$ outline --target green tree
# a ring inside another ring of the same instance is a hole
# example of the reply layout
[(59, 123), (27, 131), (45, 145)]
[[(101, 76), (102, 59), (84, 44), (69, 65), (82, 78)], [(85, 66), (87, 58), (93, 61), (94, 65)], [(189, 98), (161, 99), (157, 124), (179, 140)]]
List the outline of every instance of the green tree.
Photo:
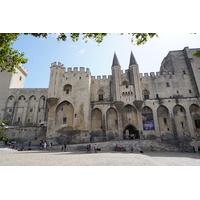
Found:
[[(25, 54), (14, 49), (13, 48), (12, 46), (14, 43), (22, 33), (0, 33), (0, 69), (1, 71), (8, 70), (6, 71), (15, 73), (16, 72), (16, 68), (20, 68), (20, 63), (24, 64), (28, 62), (28, 59), (24, 58)], [(59, 41), (67, 41), (65, 40), (70, 39), (74, 42), (75, 42), (81, 39), (86, 42), (91, 39), (92, 39), (99, 44), (103, 42), (103, 39), (109, 34), (107, 33), (68, 33), (70, 34), (63, 33), (59, 33), (57, 37), (58, 42)], [(128, 33), (132, 36), (130, 41), (134, 44), (138, 45), (145, 44), (150, 38), (157, 37), (157, 33)], [(31, 35), (35, 37), (49, 38), (48, 37), (49, 33), (24, 33), (24, 35)], [(123, 33), (119, 34), (123, 36)]]

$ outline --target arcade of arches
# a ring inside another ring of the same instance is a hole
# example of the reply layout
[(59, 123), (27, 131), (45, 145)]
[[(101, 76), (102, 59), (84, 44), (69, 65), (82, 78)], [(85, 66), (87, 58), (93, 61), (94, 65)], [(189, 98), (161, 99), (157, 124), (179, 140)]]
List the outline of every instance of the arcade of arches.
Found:
[[(138, 112), (134, 106), (128, 104), (122, 108), (120, 113), (121, 117), (119, 115), (119, 111), (112, 107), (107, 110), (105, 114), (105, 118), (103, 120), (103, 112), (98, 108), (94, 108), (91, 115), (92, 121), (91, 131), (103, 131), (104, 122), (105, 120), (105, 129), (106, 133), (117, 133), (119, 130), (119, 120), (121, 119), (122, 129), (122, 135), (124, 139), (138, 139), (141, 131), (145, 133), (145, 131), (155, 134), (155, 128), (154, 115), (157, 114), (157, 118), (158, 130), (161, 135), (164, 134), (169, 133), (174, 131), (174, 128), (172, 128), (172, 118), (174, 119), (175, 125), (175, 129), (178, 135), (190, 135), (188, 125), (188, 121), (186, 112), (185, 108), (181, 105), (175, 105), (172, 110), (172, 114), (170, 114), (168, 108), (162, 105), (157, 108), (157, 112), (155, 114), (149, 106), (145, 106), (141, 109), (142, 119), (141, 117), (142, 125), (142, 129), (139, 128), (138, 117)], [(198, 135), (200, 128), (200, 106), (193, 104), (189, 108), (193, 123), (194, 129)]]

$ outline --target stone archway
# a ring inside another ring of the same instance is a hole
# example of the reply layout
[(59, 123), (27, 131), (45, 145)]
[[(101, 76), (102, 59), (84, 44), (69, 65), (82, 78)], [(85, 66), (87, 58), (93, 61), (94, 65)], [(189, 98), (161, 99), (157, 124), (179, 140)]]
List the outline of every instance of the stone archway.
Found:
[(131, 124), (130, 124), (126, 126), (123, 131), (123, 138), (126, 139), (140, 139), (139, 132), (136, 128), (136, 127)]

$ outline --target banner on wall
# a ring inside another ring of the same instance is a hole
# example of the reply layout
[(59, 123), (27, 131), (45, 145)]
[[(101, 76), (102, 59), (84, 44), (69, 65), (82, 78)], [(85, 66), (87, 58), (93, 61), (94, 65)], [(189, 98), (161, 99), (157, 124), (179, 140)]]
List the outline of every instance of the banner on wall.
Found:
[(154, 130), (155, 128), (154, 127), (153, 114), (151, 113), (143, 113), (142, 115), (143, 129), (144, 130)]

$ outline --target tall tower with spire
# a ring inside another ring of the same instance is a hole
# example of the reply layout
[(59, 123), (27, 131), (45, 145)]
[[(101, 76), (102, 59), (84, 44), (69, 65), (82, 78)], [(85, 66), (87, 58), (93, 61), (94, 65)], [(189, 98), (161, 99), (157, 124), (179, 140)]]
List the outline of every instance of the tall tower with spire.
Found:
[(139, 68), (135, 58), (131, 50), (130, 60), (129, 67), (129, 76), (130, 84), (133, 85), (135, 95), (135, 99), (136, 101), (138, 100), (142, 100), (142, 95), (141, 84), (140, 79)]
[(121, 67), (118, 60), (116, 53), (114, 53), (113, 61), (111, 69), (112, 69), (112, 89), (113, 101), (120, 101), (120, 93), (121, 77), (120, 79), (121, 75)]

